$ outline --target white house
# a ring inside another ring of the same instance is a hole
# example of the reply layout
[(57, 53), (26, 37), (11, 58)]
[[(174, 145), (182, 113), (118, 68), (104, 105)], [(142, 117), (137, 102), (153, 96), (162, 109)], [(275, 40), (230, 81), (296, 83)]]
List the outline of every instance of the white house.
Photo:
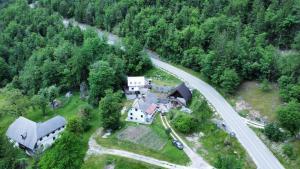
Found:
[(142, 88), (146, 85), (146, 81), (144, 76), (136, 76), (134, 77), (127, 77), (128, 87), (129, 91), (133, 92), (140, 91), (141, 87)]
[(127, 121), (129, 121), (146, 124), (151, 124), (155, 116), (157, 108), (157, 99), (155, 95), (150, 93), (145, 97), (136, 99), (133, 104), (131, 109), (128, 112)]
[(60, 133), (65, 129), (66, 123), (66, 119), (61, 116), (57, 116), (50, 119), (46, 121), (41, 123), (37, 123), (21, 116), (12, 123), (9, 127), (6, 133), (6, 135), (10, 140), (11, 142), (15, 143), (15, 146), (17, 146), (25, 150), (27, 154), (31, 155), (38, 149), (40, 149), (44, 150), (50, 146), (59, 136), (59, 132)]

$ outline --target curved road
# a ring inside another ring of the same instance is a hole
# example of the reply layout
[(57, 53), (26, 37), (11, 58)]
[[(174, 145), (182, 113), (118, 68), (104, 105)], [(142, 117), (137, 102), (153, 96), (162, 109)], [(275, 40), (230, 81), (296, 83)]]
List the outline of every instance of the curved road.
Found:
[(119, 156), (132, 159), (139, 161), (140, 161), (154, 165), (169, 169), (200, 169), (198, 168), (199, 167), (195, 168), (192, 166), (184, 166), (175, 164), (165, 161), (160, 160), (150, 157), (134, 153), (127, 151), (116, 149), (111, 149), (105, 148), (101, 146), (96, 142), (95, 138), (101, 131), (102, 130), (98, 130), (91, 136), (88, 143), (89, 147), (89, 148), (86, 155), (85, 160), (89, 158), (92, 155), (98, 155), (107, 154), (112, 155)]
[(151, 59), (154, 65), (164, 70), (173, 74), (181, 79), (182, 79), (192, 87), (202, 93), (202, 94), (213, 106), (216, 110), (222, 117), (226, 123), (236, 134), (237, 138), (247, 151), (254, 161), (259, 169), (282, 169), (284, 168), (278, 160), (266, 146), (250, 128), (246, 125), (244, 121), (226, 100), (212, 87), (203, 81), (192, 75), (186, 72), (171, 65), (154, 58), (158, 58), (157, 54), (147, 50), (147, 54), (151, 57)]
[[(158, 67), (182, 79), (192, 87), (200, 92), (216, 110), (222, 117), (228, 126), (236, 133), (236, 137), (246, 150), (256, 164), (257, 168), (262, 169), (282, 169), (284, 168), (278, 160), (266, 146), (250, 128), (246, 125), (244, 121), (233, 108), (224, 98), (223, 96), (218, 93), (215, 89), (205, 82), (198, 78), (182, 70), (162, 61), (158, 59), (159, 57), (157, 54), (149, 50), (145, 50), (148, 55), (151, 59), (153, 64)], [(100, 37), (107, 36), (108, 42), (110, 44), (121, 44), (121, 41), (119, 37), (110, 33), (105, 33), (101, 30), (97, 29), (98, 34)], [(82, 24), (76, 22), (72, 22), (73, 25), (77, 25), (83, 30), (90, 26)], [(71, 21), (64, 19), (64, 24), (68, 25)]]

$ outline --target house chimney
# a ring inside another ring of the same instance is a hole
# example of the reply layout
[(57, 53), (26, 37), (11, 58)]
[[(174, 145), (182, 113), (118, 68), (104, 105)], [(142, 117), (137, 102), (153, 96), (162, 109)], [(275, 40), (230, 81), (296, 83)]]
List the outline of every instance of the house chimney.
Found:
[(26, 132), (22, 134), (21, 135), (22, 139), (25, 140), (27, 136), (27, 132)]

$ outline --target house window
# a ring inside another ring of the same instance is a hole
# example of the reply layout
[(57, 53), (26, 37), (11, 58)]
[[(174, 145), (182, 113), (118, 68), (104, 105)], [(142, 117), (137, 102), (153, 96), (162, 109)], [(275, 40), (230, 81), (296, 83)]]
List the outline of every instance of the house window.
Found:
[(54, 131), (51, 133), (54, 134), (56, 132)]
[(53, 141), (54, 140), (57, 138), (53, 137)]
[(133, 118), (134, 117), (130, 117), (131, 121)]
[(133, 90), (134, 90), (134, 88), (130, 88)]
[(47, 137), (49, 137), (49, 134), (47, 134)]
[(141, 118), (143, 118), (143, 115), (141, 115)]
[(41, 141), (42, 141), (43, 138), (38, 139)]
[(137, 118), (134, 119), (137, 120)]
[(136, 111), (139, 109), (135, 108), (135, 112)]

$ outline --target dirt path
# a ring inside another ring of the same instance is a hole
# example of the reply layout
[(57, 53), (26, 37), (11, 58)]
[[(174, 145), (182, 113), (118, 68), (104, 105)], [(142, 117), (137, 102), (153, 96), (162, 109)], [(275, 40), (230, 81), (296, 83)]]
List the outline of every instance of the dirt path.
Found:
[(187, 166), (183, 166), (175, 164), (160, 160), (150, 157), (142, 155), (137, 154), (130, 152), (122, 150), (115, 149), (111, 149), (105, 148), (101, 146), (96, 142), (95, 137), (100, 134), (101, 134), (101, 130), (98, 130), (90, 137), (88, 145), (89, 145), (89, 148), (86, 155), (85, 160), (88, 158), (93, 155), (98, 155), (107, 154), (112, 155), (119, 156), (132, 159), (139, 161), (140, 161), (154, 165), (169, 169), (197, 169), (206, 168), (204, 167), (196, 167), (190, 166), (192, 167)]
[(171, 136), (175, 139), (179, 140), (184, 146), (184, 151), (188, 156), (192, 162), (191, 166), (195, 168), (203, 168), (210, 169), (214, 168), (208, 164), (203, 158), (192, 150), (185, 142), (174, 130), (169, 123), (166, 117), (165, 116), (161, 116), (161, 114), (160, 113), (160, 118), (162, 122), (164, 127), (166, 128), (170, 128), (172, 132), (171, 131)]

